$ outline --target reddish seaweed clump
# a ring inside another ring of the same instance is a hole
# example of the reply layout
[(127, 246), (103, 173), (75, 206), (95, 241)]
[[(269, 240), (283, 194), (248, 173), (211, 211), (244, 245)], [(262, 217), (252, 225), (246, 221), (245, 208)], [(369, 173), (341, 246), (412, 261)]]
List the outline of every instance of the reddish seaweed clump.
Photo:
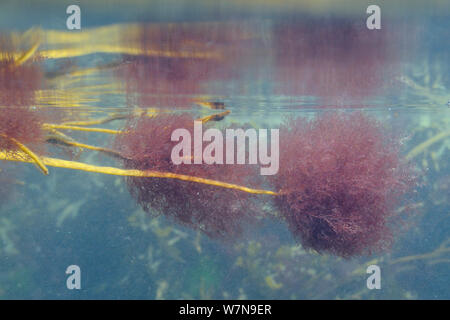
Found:
[(12, 53), (14, 48), (8, 39), (0, 34), (0, 51), (5, 55), (4, 59), (0, 59), (0, 151), (16, 151), (18, 146), (13, 139), (29, 147), (34, 147), (36, 143), (42, 142), (42, 114), (32, 108), (35, 101), (35, 92), (40, 88), (43, 75), (39, 63), (39, 59), (26, 61), (25, 63), (18, 65), (12, 57)]
[[(193, 182), (162, 178), (142, 178), (131, 177), (127, 179), (130, 192), (145, 211), (156, 215), (163, 214), (176, 222), (196, 230), (200, 230), (212, 237), (230, 240), (242, 233), (244, 225), (257, 215), (255, 202), (259, 197), (242, 192)], [(212, 179), (235, 184), (247, 185), (254, 179), (258, 177), (257, 168), (247, 165), (189, 164), (174, 165), (171, 160), (172, 149), (178, 142), (171, 142), (171, 134), (175, 129), (183, 128), (189, 131), (193, 137), (194, 118), (188, 115), (161, 115), (156, 118), (140, 117), (131, 121), (126, 127), (123, 134), (119, 135), (114, 142), (125, 158), (124, 164), (126, 168), (132, 169), (161, 171)]]
[(386, 137), (379, 123), (360, 112), (350, 113), (325, 113), (310, 121), (300, 118), (289, 121), (280, 129), (280, 168), (278, 174), (272, 177), (275, 186), (282, 194), (275, 201), (291, 230), (305, 248), (313, 249), (320, 253), (325, 252), (348, 258), (357, 255), (368, 254), (388, 248), (392, 241), (392, 228), (396, 219), (395, 208), (414, 183), (414, 178), (410, 167), (403, 163), (399, 154), (398, 145)]
[(12, 39), (12, 37), (6, 34), (0, 33), (0, 106), (29, 106), (33, 104), (35, 100), (35, 91), (40, 89), (43, 73), (39, 62), (42, 60), (38, 57), (33, 57), (22, 63), (17, 64), (17, 59), (13, 56), (19, 52), (23, 53), (29, 49), (22, 50)]
[(17, 106), (15, 107), (0, 107), (0, 151), (14, 151), (18, 150), (18, 145), (11, 139), (13, 139), (25, 145), (37, 147), (35, 145), (42, 143), (43, 139), (42, 120), (37, 111), (31, 110), (30, 108)]

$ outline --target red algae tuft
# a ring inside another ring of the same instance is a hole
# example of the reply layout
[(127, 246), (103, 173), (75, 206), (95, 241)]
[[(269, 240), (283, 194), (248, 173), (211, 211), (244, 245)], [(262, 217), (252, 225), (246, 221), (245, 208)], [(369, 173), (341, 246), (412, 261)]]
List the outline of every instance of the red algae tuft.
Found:
[[(258, 214), (255, 202), (259, 197), (242, 192), (188, 181), (160, 178), (136, 178), (130, 177), (127, 181), (131, 193), (144, 210), (153, 214), (162, 214), (185, 226), (202, 231), (211, 237), (229, 240), (242, 233), (244, 222), (248, 222)], [(174, 165), (171, 160), (172, 147), (178, 142), (171, 142), (171, 135), (174, 130), (180, 128), (186, 129), (193, 133), (194, 118), (188, 115), (162, 115), (155, 118), (142, 117), (132, 120), (126, 127), (123, 134), (117, 136), (115, 145), (126, 158), (125, 167), (131, 169), (162, 171), (218, 180), (225, 182), (246, 185), (258, 178), (257, 169), (251, 166), (233, 165), (190, 165), (186, 164)]]
[(349, 113), (324, 113), (311, 121), (300, 118), (289, 121), (280, 129), (280, 168), (277, 175), (270, 177), (281, 195), (274, 200), (286, 220), (291, 230), (305, 248), (313, 249), (320, 253), (329, 253), (348, 258), (387, 249), (393, 241), (392, 228), (395, 224), (395, 208), (414, 184), (415, 179), (411, 167), (402, 162), (397, 145), (385, 136), (379, 123), (360, 112)]
[[(393, 241), (393, 228), (400, 225), (400, 217), (394, 213), (404, 197), (416, 183), (412, 167), (401, 160), (399, 145), (385, 135), (381, 126), (377, 121), (359, 112), (347, 113), (325, 113), (310, 121), (299, 118), (286, 122), (280, 130), (281, 137), (280, 152), (280, 166), (278, 174), (267, 177), (279, 194), (274, 199), (276, 205), (294, 235), (306, 248), (347, 258), (387, 249)], [(204, 232), (213, 237), (232, 239), (242, 232), (243, 222), (259, 217), (263, 203), (267, 198), (219, 187), (174, 179), (131, 177), (127, 179), (130, 192), (145, 211), (155, 214), (163, 214), (179, 223)], [(172, 142), (170, 138), (174, 129), (183, 128), (193, 133), (193, 118), (188, 115), (161, 115), (155, 119), (143, 116), (130, 120), (122, 134), (117, 136), (115, 143), (125, 159), (125, 167), (131, 169), (160, 171), (212, 179), (247, 186), (261, 184), (257, 166), (227, 165), (174, 165), (171, 160), (172, 149), (179, 141)]]

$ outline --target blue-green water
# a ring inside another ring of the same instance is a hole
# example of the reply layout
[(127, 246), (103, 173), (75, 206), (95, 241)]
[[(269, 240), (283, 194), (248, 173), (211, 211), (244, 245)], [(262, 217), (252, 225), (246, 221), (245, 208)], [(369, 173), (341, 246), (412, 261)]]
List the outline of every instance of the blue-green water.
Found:
[[(156, 217), (144, 212), (130, 194), (124, 178), (52, 167), (46, 177), (34, 165), (1, 161), (0, 168), (8, 177), (5, 183), (9, 196), (0, 206), (0, 299), (450, 299), (450, 192), (449, 136), (450, 120), (450, 24), (438, 1), (426, 9), (405, 8), (388, 11), (376, 38), (365, 30), (366, 12), (354, 7), (348, 14), (302, 11), (302, 6), (288, 14), (285, 8), (273, 8), (220, 6), (212, 8), (195, 1), (198, 11), (186, 4), (136, 3), (121, 7), (82, 4), (82, 31), (72, 31), (83, 34), (102, 26), (136, 23), (153, 24), (209, 22), (220, 39), (224, 22), (242, 25), (242, 32), (233, 33), (231, 44), (241, 50), (230, 64), (231, 76), (215, 65), (211, 77), (190, 69), (203, 83), (198, 88), (188, 74), (186, 82), (166, 76), (170, 69), (163, 71), (164, 91), (153, 90), (143, 84), (151, 75), (123, 76), (120, 68), (134, 60), (124, 53), (100, 52), (56, 58), (42, 58), (43, 81), (36, 93), (36, 107), (56, 115), (64, 109), (64, 119), (101, 118), (109, 114), (146, 109), (188, 113), (198, 117), (214, 114), (211, 110), (199, 107), (197, 101), (223, 102), (230, 114), (217, 124), (222, 127), (250, 125), (256, 128), (278, 128), (285, 118), (302, 117), (313, 118), (324, 112), (351, 112), (358, 110), (381, 121), (386, 131), (399, 139), (404, 156), (433, 137), (442, 136), (410, 159), (420, 176), (420, 182), (406, 201), (413, 208), (405, 221), (408, 228), (394, 233), (395, 243), (388, 251), (347, 259), (305, 250), (294, 238), (272, 204), (262, 207), (269, 214), (255, 224), (244, 226), (244, 236), (233, 241), (218, 240), (166, 218), (163, 211)], [(0, 3), (0, 27), (3, 34), (22, 33), (32, 27), (46, 35), (49, 30), (66, 31), (65, 5), (45, 1), (30, 11), (26, 1)], [(117, 160), (100, 153), (48, 144), (46, 155), (104, 166), (121, 166)], [(100, 133), (63, 131), (78, 142), (110, 148), (114, 137)], [(381, 268), (381, 289), (368, 290), (366, 267), (375, 264)], [(68, 290), (66, 268), (75, 264), (81, 268), (81, 289)], [(57, 45), (44, 37), (37, 53), (68, 49), (69, 43)], [(228, 50), (230, 44), (203, 42), (195, 38), (205, 48)], [(120, 129), (126, 121), (119, 120), (94, 127)], [(255, 41), (242, 46), (245, 31), (253, 34)], [(8, 95), (8, 89), (0, 88), (3, 95)]]

